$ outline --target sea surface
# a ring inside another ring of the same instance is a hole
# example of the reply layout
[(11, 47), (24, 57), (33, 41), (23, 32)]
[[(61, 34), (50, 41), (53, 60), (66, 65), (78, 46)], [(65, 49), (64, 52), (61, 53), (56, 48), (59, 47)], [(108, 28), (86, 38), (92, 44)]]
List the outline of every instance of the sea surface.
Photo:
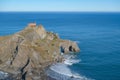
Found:
[[(31, 22), (35, 22), (38, 24), (42, 24), (46, 29), (46, 30), (58, 33), (61, 38), (65, 39), (69, 39), (77, 42), (81, 50), (81, 52), (76, 55), (75, 60), (81, 60), (78, 62), (74, 62), (76, 63), (68, 65), (64, 65), (60, 68), (64, 68), (64, 66), (66, 66), (64, 71), (68, 72), (69, 73), (77, 74), (84, 77), (83, 79), (105, 80), (120, 80), (120, 13), (101, 13), (93, 12), (89, 13), (81, 12), (0, 12), (0, 36), (3, 36), (13, 34), (23, 29), (27, 26), (27, 24)], [(59, 68), (58, 66), (56, 69)], [(64, 72), (63, 76), (65, 74)], [(52, 67), (53, 68), (56, 66)]]

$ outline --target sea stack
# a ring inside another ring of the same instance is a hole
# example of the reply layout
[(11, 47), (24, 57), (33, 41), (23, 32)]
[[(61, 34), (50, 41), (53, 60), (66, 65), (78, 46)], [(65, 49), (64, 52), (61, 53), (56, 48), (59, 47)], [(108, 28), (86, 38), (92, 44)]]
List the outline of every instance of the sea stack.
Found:
[(29, 23), (27, 27), (21, 31), (16, 33), (16, 34), (11, 35), (7, 36), (0, 37), (0, 70), (8, 73), (12, 75), (6, 77), (12, 78), (16, 80), (47, 80), (47, 78), (45, 72), (45, 68), (46, 68), (52, 64), (56, 62), (61, 62), (63, 59), (61, 52), (64, 54), (72, 52), (79, 52), (80, 50), (76, 42), (75, 42), (68, 40), (64, 40), (60, 39), (58, 35), (54, 33), (46, 31), (42, 25), (38, 26), (37, 27), (36, 23)]

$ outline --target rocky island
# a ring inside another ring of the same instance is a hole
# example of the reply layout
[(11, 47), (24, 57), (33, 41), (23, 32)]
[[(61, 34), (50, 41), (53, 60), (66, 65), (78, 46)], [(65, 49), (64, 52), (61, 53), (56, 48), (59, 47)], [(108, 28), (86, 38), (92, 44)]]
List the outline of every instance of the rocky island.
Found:
[[(62, 62), (64, 58), (63, 58), (62, 54), (67, 54), (71, 52), (79, 52), (80, 50), (76, 42), (72, 42), (74, 41), (60, 39), (58, 35), (52, 32), (50, 32), (46, 31), (42, 25), (37, 26), (36, 23), (30, 23), (26, 28), (21, 31), (11, 35), (0, 37), (0, 74), (0, 78), (3, 80), (49, 80), (46, 78), (48, 78), (46, 74), (45, 73), (45, 69), (52, 64), (58, 62)], [(1, 77), (1, 75), (3, 75), (6, 77)]]

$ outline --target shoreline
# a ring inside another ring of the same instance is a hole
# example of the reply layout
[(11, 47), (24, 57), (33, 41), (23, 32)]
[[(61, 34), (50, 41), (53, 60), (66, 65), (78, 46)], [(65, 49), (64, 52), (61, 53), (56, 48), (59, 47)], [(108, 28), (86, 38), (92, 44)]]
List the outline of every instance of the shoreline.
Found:
[(48, 67), (46, 71), (47, 76), (53, 78), (55, 80), (69, 80), (67, 79), (72, 80), (82, 80), (80, 79), (84, 80), (88, 80), (86, 79), (87, 78), (83, 79), (85, 77), (83, 77), (79, 75), (74, 74), (69, 68), (68, 66), (71, 66), (73, 64), (79, 63), (80, 61), (74, 59), (75, 57), (75, 55), (64, 55), (64, 61), (59, 63), (55, 63)]
[[(44, 77), (46, 80), (45, 69), (46, 67), (54, 63), (62, 62), (63, 58), (62, 54), (60, 53), (67, 54), (68, 54), (72, 52), (75, 53), (80, 52), (80, 50), (76, 42), (70, 40), (66, 40), (62, 39), (55, 33), (46, 31), (44, 27), (41, 25), (36, 25), (36, 23), (29, 23), (27, 27), (20, 31), (12, 35), (8, 36), (4, 36), (0, 37), (0, 68), (6, 72), (12, 73), (14, 78), (21, 80), (21, 79), (26, 80), (44, 80)], [(3, 55), (4, 57), (4, 58), (2, 57)]]
[(47, 80), (58, 80), (56, 79), (55, 79), (49, 76), (47, 76)]

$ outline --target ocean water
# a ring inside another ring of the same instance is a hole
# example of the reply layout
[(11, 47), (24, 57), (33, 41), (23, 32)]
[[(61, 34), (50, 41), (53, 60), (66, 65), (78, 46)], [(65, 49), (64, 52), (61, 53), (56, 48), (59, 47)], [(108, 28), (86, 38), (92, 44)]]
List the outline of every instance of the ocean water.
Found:
[(67, 66), (69, 73), (69, 70), (82, 76), (86, 76), (84, 77), (89, 78), (96, 80), (120, 80), (120, 13), (98, 13), (70, 12), (24, 12), (1, 12), (0, 15), (0, 36), (8, 35), (16, 33), (18, 31), (22, 30), (30, 22), (35, 22), (38, 24), (43, 24), (46, 29), (46, 30), (58, 33), (61, 38), (65, 39), (69, 39), (77, 42), (81, 50), (81, 51), (75, 58), (76, 60), (80, 60), (80, 62), (70, 65)]

